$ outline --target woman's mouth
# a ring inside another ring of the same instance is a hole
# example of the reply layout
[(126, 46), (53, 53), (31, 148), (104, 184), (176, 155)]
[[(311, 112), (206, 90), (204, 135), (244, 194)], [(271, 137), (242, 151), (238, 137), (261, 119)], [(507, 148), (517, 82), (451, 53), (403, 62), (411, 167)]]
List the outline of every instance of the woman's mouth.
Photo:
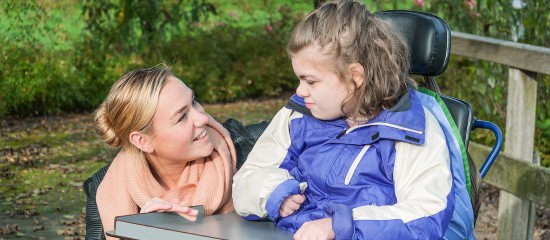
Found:
[(198, 136), (193, 139), (193, 141), (196, 141), (202, 139), (207, 136), (207, 133), (205, 129), (202, 130), (202, 131)]

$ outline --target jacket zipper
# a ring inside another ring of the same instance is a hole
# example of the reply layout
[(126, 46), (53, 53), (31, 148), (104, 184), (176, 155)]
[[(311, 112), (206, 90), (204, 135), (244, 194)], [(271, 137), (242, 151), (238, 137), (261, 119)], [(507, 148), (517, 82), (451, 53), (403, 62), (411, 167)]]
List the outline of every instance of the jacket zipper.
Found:
[(370, 145), (365, 145), (358, 155), (357, 155), (352, 164), (346, 176), (344, 184), (348, 186), (354, 173), (359, 163), (365, 154), (366, 152), (370, 147)]

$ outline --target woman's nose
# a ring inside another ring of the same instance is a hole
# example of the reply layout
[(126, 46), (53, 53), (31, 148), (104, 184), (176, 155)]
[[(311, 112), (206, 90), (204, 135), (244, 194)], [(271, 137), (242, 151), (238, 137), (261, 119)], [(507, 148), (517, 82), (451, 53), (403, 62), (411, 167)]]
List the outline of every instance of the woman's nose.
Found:
[(205, 125), (208, 121), (208, 115), (206, 115), (204, 111), (200, 111), (197, 109), (195, 109), (195, 112), (196, 116), (194, 120), (194, 126), (197, 127), (201, 127)]

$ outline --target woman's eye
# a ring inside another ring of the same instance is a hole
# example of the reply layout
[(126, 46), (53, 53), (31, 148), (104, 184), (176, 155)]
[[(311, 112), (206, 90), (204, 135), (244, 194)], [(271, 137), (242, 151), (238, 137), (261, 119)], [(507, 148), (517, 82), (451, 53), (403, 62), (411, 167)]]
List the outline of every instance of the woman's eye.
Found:
[(315, 82), (316, 81), (306, 80), (306, 83), (310, 85), (313, 85)]
[(185, 113), (179, 118), (178, 122), (181, 122), (185, 120), (187, 116), (187, 113)]

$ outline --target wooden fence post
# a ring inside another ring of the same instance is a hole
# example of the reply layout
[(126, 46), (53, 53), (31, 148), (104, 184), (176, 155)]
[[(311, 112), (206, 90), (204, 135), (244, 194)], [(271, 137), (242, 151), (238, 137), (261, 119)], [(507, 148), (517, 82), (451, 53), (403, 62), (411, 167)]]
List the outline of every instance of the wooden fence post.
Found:
[[(507, 102), (506, 134), (505, 135), (505, 148), (504, 152), (520, 159), (533, 159), (536, 104), (537, 82), (530, 76), (521, 70), (510, 68), (509, 72)], [(534, 237), (527, 234), (533, 231), (528, 229), (529, 226), (533, 227), (530, 210), (533, 207), (531, 201), (523, 199), (504, 191), (500, 191), (499, 208), (498, 217), (499, 221), (498, 228), (498, 239), (503, 240), (518, 240), (531, 239)]]

